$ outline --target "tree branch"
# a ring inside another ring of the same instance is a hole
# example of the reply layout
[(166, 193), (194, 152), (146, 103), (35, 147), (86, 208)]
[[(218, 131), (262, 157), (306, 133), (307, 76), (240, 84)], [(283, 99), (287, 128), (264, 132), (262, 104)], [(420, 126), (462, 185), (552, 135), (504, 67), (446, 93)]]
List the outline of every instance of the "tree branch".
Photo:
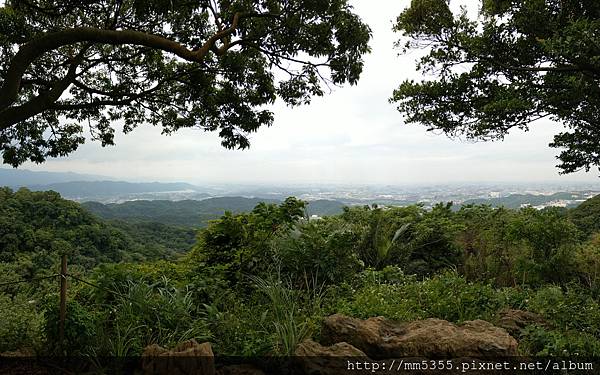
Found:
[(5, 129), (21, 121), (23, 121), (44, 111), (50, 105), (55, 102), (70, 85), (75, 80), (77, 68), (81, 62), (85, 53), (91, 45), (87, 44), (76, 57), (72, 59), (68, 70), (64, 77), (52, 85), (51, 89), (39, 95), (25, 103), (19, 106), (14, 107), (10, 107), (0, 111), (0, 129)]
[(22, 77), (26, 70), (33, 61), (45, 53), (63, 46), (84, 42), (109, 44), (116, 45), (129, 44), (149, 47), (172, 53), (188, 61), (195, 62), (201, 62), (208, 52), (212, 44), (235, 29), (239, 18), (239, 13), (235, 18), (232, 27), (214, 35), (200, 49), (192, 51), (179, 43), (161, 36), (132, 30), (106, 30), (88, 27), (74, 28), (51, 33), (45, 33), (22, 46), (12, 60), (6, 74), (6, 79), (0, 91), (0, 110), (8, 107), (16, 101)]
[[(234, 14), (231, 26), (216, 33), (212, 36), (199, 48), (192, 50), (177, 42), (158, 35), (132, 30), (110, 30), (87, 27), (80, 27), (42, 34), (22, 46), (12, 60), (6, 72), (6, 78), (0, 92), (0, 110), (6, 109), (17, 100), (22, 78), (26, 70), (34, 60), (46, 53), (63, 46), (84, 42), (117, 45), (123, 45), (127, 44), (143, 46), (168, 52), (190, 62), (202, 62), (210, 50), (221, 56), (230, 48), (229, 36), (237, 30), (240, 20), (244, 18), (259, 17), (275, 17), (279, 15), (264, 13), (242, 13), (238, 12)], [(215, 49), (215, 43), (220, 40), (224, 40), (223, 46)]]

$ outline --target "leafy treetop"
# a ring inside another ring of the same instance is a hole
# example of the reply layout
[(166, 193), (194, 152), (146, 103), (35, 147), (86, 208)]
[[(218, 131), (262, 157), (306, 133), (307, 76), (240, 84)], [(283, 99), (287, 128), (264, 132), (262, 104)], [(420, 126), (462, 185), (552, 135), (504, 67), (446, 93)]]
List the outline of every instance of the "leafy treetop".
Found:
[(568, 173), (600, 166), (600, 1), (560, 0), (483, 0), (479, 17), (476, 21), (469, 17), (464, 8), (458, 15), (451, 12), (449, 0), (412, 0), (411, 6), (399, 16), (394, 29), (409, 40), (404, 45), (405, 50), (426, 46), (430, 50), (418, 63), (418, 70), (436, 75), (438, 79), (419, 82), (407, 80), (400, 85), (391, 99), (406, 116), (409, 122), (424, 124), (428, 129), (441, 131), (451, 136), (463, 135), (470, 139), (501, 139), (513, 128), (528, 129), (530, 122), (547, 117), (565, 124), (569, 130), (557, 134), (550, 146), (562, 149), (559, 156), (561, 173)]
[(308, 103), (313, 95), (321, 96), (330, 84), (356, 83), (363, 68), (362, 56), (369, 51), (370, 30), (352, 10), (345, 0), (200, 0), (87, 0), (83, 1), (9, 0), (0, 9), (0, 145), (5, 163), (17, 166), (28, 160), (40, 163), (47, 158), (68, 155), (84, 142), (84, 126), (89, 128), (90, 137), (106, 145), (114, 144), (114, 123), (119, 122), (127, 133), (143, 122), (162, 126), (163, 133), (171, 133), (181, 128), (193, 127), (218, 132), (226, 148), (248, 148), (248, 133), (273, 122), (273, 115), (266, 107), (278, 97), (290, 106)]

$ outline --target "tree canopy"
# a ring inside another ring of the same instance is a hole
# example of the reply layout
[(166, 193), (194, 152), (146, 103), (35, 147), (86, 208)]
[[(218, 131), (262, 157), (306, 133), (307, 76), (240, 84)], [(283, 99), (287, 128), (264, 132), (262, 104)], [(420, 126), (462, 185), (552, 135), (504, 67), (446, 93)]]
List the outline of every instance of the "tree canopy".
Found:
[(587, 235), (590, 235), (596, 232), (600, 232), (600, 194), (587, 200), (580, 205), (569, 212), (570, 219), (579, 227), (579, 229)]
[(245, 148), (249, 146), (248, 133), (273, 123), (273, 114), (267, 107), (279, 97), (288, 105), (308, 104), (312, 96), (322, 96), (329, 86), (357, 82), (363, 66), (362, 56), (369, 51), (370, 30), (352, 10), (345, 0), (263, 0), (259, 1), (237, 0), (88, 0), (84, 1), (8, 0), (0, 10), (0, 145), (5, 163), (17, 166), (28, 160), (41, 163), (48, 157), (68, 155), (84, 142), (86, 131), (103, 145), (113, 145), (116, 123), (127, 133), (142, 123), (161, 125), (163, 133), (171, 133), (181, 128), (192, 127), (218, 132), (226, 148)]
[(548, 118), (566, 125), (567, 130), (557, 134), (550, 146), (561, 149), (558, 166), (563, 174), (600, 166), (600, 2), (589, 0), (482, 0), (479, 17), (475, 21), (464, 8), (459, 14), (453, 13), (448, 0), (412, 0), (411, 6), (398, 17), (395, 29), (405, 37), (398, 42), (405, 51), (416, 48), (428, 48), (426, 55), (419, 60), (418, 67), (421, 72), (434, 74), (437, 78), (420, 82), (408, 80), (401, 84), (391, 99), (406, 116), (408, 122), (424, 124), (430, 131), (441, 131), (450, 136), (464, 136), (475, 140), (501, 139), (513, 128), (527, 129), (534, 120)]
[(3, 186), (0, 190), (0, 275), (6, 263), (19, 263), (18, 272), (23, 275), (33, 275), (36, 270), (45, 270), (57, 264), (60, 254), (69, 254), (69, 263), (86, 268), (91, 268), (103, 262), (138, 261), (175, 258), (177, 254), (185, 252), (193, 245), (196, 230), (167, 225), (155, 222), (131, 223), (120, 221), (104, 221), (84, 209), (80, 204), (62, 198), (54, 191), (34, 192), (24, 188), (14, 191)]

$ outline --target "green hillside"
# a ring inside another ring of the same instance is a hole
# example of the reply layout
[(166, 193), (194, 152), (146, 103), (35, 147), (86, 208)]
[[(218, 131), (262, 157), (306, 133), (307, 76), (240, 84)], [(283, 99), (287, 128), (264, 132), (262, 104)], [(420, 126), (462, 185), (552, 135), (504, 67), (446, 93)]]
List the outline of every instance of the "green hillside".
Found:
[[(217, 219), (227, 211), (234, 213), (250, 212), (259, 202), (276, 203), (280, 201), (258, 198), (232, 197), (220, 197), (201, 200), (185, 200), (179, 201), (157, 200), (144, 200), (132, 201), (116, 204), (104, 204), (96, 202), (86, 202), (81, 204), (91, 212), (105, 219), (117, 219), (132, 222), (158, 222), (166, 224), (190, 227), (205, 227), (210, 220)], [(341, 213), (345, 205), (340, 202), (328, 200), (317, 200), (309, 203), (307, 207), (307, 214), (312, 215), (327, 216)]]
[[(55, 273), (59, 253), (69, 253), (69, 275), (82, 277), (89, 285), (69, 276), (68, 327), (66, 353), (73, 355), (139, 355), (152, 342), (170, 349), (188, 338), (211, 342), (217, 355), (248, 356), (291, 354), (281, 344), (289, 331), (264, 329), (288, 324), (292, 332), (289, 349), (300, 345), (294, 333), (306, 329), (306, 338), (318, 332), (315, 324), (335, 312), (362, 319), (378, 316), (400, 321), (435, 318), (457, 323), (478, 319), (498, 323), (498, 313), (515, 308), (539, 316), (547, 325), (525, 327), (515, 334), (522, 355), (600, 355), (600, 274), (600, 235), (583, 238), (572, 217), (580, 223), (597, 223), (597, 197), (567, 215), (561, 210), (492, 208), (488, 205), (464, 206), (455, 211), (451, 204), (437, 204), (431, 210), (419, 205), (392, 207), (354, 206), (320, 220), (304, 220), (306, 203), (291, 197), (278, 204), (260, 203), (247, 212), (226, 213), (199, 230), (148, 221), (163, 218), (182, 220), (199, 210), (241, 209), (254, 200), (246, 198), (221, 198), (208, 201), (141, 201), (120, 205), (86, 204), (112, 219), (100, 219), (75, 202), (64, 200), (55, 192), (12, 191), (8, 188), (0, 189), (0, 283), (20, 282), (0, 291), (0, 352), (33, 347), (38, 354), (51, 354), (57, 351), (58, 296), (56, 278), (33, 283), (30, 278)], [(314, 204), (322, 209), (336, 210), (336, 202), (326, 201)], [(115, 338), (128, 338), (121, 346)]]
[(0, 261), (9, 262), (29, 260), (33, 269), (44, 264), (46, 268), (56, 262), (59, 253), (69, 253), (69, 262), (89, 268), (102, 263), (129, 260), (142, 260), (172, 258), (176, 253), (186, 251), (194, 241), (194, 231), (190, 229), (175, 228), (162, 224), (127, 224), (106, 222), (82, 208), (80, 204), (64, 199), (56, 192), (33, 192), (24, 188), (15, 192), (8, 188), (0, 188)]
[[(585, 199), (586, 193), (559, 192), (554, 194), (546, 195), (522, 194), (512, 194), (506, 197), (494, 198), (488, 198), (470, 199), (463, 202), (463, 205), (476, 204), (488, 204), (494, 207), (503, 207), (517, 209), (524, 205), (537, 206), (560, 200), (569, 201), (581, 200)], [(579, 203), (573, 203), (572, 206), (575, 206)]]
[(589, 234), (600, 231), (600, 195), (598, 195), (586, 201), (577, 207), (571, 210), (569, 213), (571, 219), (584, 233)]

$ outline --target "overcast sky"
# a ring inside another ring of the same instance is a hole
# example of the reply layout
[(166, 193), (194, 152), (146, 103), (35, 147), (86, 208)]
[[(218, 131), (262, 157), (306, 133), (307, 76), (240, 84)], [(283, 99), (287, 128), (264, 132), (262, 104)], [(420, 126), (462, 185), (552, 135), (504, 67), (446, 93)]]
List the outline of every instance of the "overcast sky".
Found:
[[(559, 176), (555, 167), (557, 150), (548, 148), (554, 134), (560, 130), (560, 125), (546, 121), (534, 124), (529, 132), (513, 131), (503, 142), (487, 143), (467, 143), (428, 133), (420, 125), (405, 125), (401, 116), (388, 101), (395, 87), (404, 79), (420, 77), (414, 70), (416, 54), (399, 56), (393, 45), (398, 36), (391, 31), (392, 22), (410, 0), (353, 0), (356, 11), (373, 30), (372, 53), (366, 57), (365, 70), (358, 86), (338, 88), (331, 94), (314, 100), (312, 105), (294, 108), (276, 105), (274, 127), (261, 129), (253, 136), (250, 150), (234, 151), (222, 149), (217, 135), (196, 130), (182, 130), (171, 136), (161, 136), (159, 127), (141, 126), (132, 133), (116, 136), (116, 146), (104, 148), (90, 141), (69, 157), (50, 160), (41, 165), (25, 164), (24, 169), (52, 171), (69, 171), (110, 176), (133, 181), (146, 180), (163, 181), (259, 183), (380, 183), (384, 184), (501, 181), (599, 181), (597, 173)], [(465, 0), (468, 6), (476, 11), (479, 0)]]

